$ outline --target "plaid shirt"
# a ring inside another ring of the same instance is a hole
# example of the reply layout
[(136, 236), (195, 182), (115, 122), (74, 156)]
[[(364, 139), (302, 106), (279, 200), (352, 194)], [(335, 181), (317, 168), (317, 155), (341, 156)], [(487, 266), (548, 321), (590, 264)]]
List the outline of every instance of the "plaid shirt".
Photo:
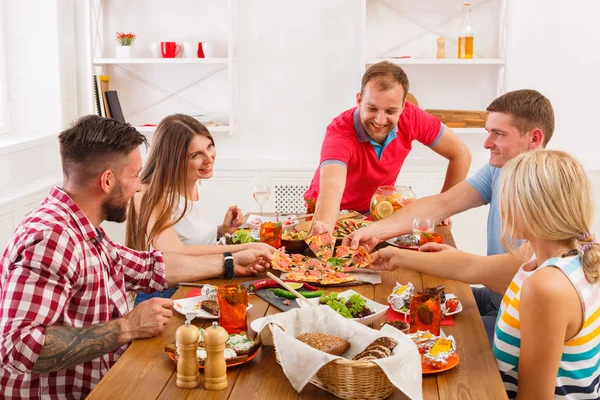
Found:
[(160, 252), (138, 252), (114, 243), (105, 236), (102, 228), (95, 228), (84, 214), (67, 194), (58, 188), (53, 188), (44, 202), (25, 219), (17, 229), (0, 260), (1, 275), (0, 284), (0, 330), (3, 339), (0, 348), (0, 398), (42, 398), (46, 399), (83, 398), (89, 393), (126, 349), (126, 345), (91, 361), (53, 373), (37, 373), (32, 371), (45, 341), (45, 326), (84, 327), (105, 322), (124, 316), (128, 311), (126, 291), (144, 289), (150, 291), (166, 288), (165, 269)]

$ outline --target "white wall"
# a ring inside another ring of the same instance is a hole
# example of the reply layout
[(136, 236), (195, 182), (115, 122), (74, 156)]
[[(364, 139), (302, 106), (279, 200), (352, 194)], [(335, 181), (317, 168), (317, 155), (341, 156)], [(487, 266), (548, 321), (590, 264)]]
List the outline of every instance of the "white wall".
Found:
[[(202, 187), (215, 220), (220, 219), (227, 205), (236, 202), (246, 210), (257, 209), (251, 197), (251, 188), (257, 181), (307, 183), (318, 162), (320, 143), (328, 122), (343, 110), (351, 106), (360, 81), (360, 52), (358, 46), (360, 34), (359, 1), (332, 0), (328, 1), (311, 0), (298, 3), (265, 0), (248, 2), (238, 0), (239, 129), (234, 136), (216, 136), (218, 156), (215, 177)], [(589, 169), (600, 200), (600, 171), (594, 146), (598, 142), (591, 117), (598, 102), (599, 77), (592, 67), (600, 61), (595, 49), (600, 40), (593, 18), (599, 14), (600, 6), (587, 2), (512, 0), (509, 9), (508, 64), (506, 70), (506, 89), (529, 87), (540, 90), (550, 98), (556, 109), (557, 131), (550, 147), (566, 149), (581, 158)], [(68, 88), (68, 84), (55, 85), (64, 75), (57, 66), (63, 64), (58, 55), (56, 9), (66, 5), (64, 0), (9, 0), (14, 20), (11, 25), (12, 37), (27, 29), (31, 45), (43, 53), (28, 49), (14, 49), (10, 68), (27, 70), (37, 67), (29, 80), (19, 72), (18, 101), (21, 128), (37, 129), (41, 126), (58, 132), (62, 127), (61, 115), (76, 106), (63, 106), (62, 95), (48, 99), (47, 94)], [(45, 143), (35, 149), (0, 154), (0, 189), (31, 180), (39, 161), (44, 176), (60, 177), (56, 145), (54, 141), (51, 146)], [(413, 184), (419, 197), (433, 193), (441, 187), (445, 164), (428, 150), (417, 146), (411, 154), (400, 178)], [(456, 217), (454, 232), (460, 248), (479, 253), (485, 252), (485, 207)], [(18, 224), (22, 210), (32, 203), (26, 195), (14, 207), (1, 201), (5, 190), (0, 193), (0, 244), (8, 239), (8, 221)], [(473, 172), (486, 162), (489, 154), (482, 148), (483, 136), (463, 135), (473, 154)], [(452, 94), (439, 89), (445, 103), (452, 104)], [(122, 237), (123, 226), (110, 228), (117, 240)], [(418, 86), (420, 68), (408, 69)], [(35, 200), (44, 192), (28, 189)], [(74, 25), (80, 28), (82, 22), (78, 13)], [(72, 40), (62, 32), (60, 43)], [(40, 50), (40, 40), (51, 40)], [(25, 17), (33, 23), (18, 25)], [(32, 186), (45, 189), (46, 182)], [(87, 82), (81, 78), (77, 90)], [(79, 46), (80, 52), (85, 52), (85, 46)], [(14, 60), (18, 53), (24, 58)]]

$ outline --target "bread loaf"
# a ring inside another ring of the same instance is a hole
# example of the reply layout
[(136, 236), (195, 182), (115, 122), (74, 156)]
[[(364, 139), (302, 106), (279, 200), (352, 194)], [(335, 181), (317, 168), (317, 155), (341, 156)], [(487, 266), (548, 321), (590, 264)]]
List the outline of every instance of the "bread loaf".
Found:
[(393, 349), (397, 346), (397, 341), (390, 337), (380, 337), (367, 346), (367, 348), (353, 358), (353, 360), (358, 361), (370, 361), (374, 359), (379, 359), (389, 357), (392, 353)]
[(334, 355), (340, 355), (347, 351), (350, 347), (350, 343), (346, 340), (342, 338), (328, 334), (322, 333), (305, 333), (295, 337), (300, 341), (318, 350)]

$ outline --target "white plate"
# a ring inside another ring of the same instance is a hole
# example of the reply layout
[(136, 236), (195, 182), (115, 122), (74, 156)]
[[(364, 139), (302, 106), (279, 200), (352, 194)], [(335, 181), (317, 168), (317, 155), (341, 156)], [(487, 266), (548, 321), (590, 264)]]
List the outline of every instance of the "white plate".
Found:
[[(196, 313), (196, 318), (209, 319), (218, 319), (218, 316), (215, 316), (202, 309), (198, 304), (202, 301), (208, 300), (208, 297), (202, 295), (196, 296), (182, 299), (174, 300), (174, 310), (185, 316), (186, 312)], [(248, 311), (252, 306), (252, 304), (248, 304), (247, 309)]]
[[(362, 318), (353, 318), (352, 320), (356, 321), (362, 324), (367, 325), (371, 324), (375, 321), (381, 316), (386, 313), (389, 307), (388, 305), (383, 305), (375, 302), (361, 295), (361, 297), (366, 298), (366, 307), (373, 311), (373, 314)], [(353, 290), (347, 290), (338, 294), (339, 297), (347, 298), (354, 294), (359, 294)], [(310, 299), (306, 299), (310, 302), (315, 305), (319, 305), (319, 298), (314, 298)], [(297, 299), (296, 300), (301, 308), (310, 307)]]
[[(443, 316), (448, 316), (456, 314), (462, 311), (463, 309), (462, 302), (459, 301), (459, 305), (455, 311), (450, 313), (446, 313), (446, 307), (445, 303), (441, 305), (441, 308)], [(446, 301), (452, 298), (456, 298), (455, 294), (450, 293), (446, 293), (445, 295)], [(410, 311), (403, 311), (399, 309), (392, 307), (393, 310), (399, 313), (407, 315)]]

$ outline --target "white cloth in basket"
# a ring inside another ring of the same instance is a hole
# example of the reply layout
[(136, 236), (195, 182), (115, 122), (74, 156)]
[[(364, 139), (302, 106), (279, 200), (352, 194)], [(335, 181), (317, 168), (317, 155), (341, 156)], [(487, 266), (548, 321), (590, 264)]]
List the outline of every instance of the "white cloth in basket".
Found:
[(284, 372), (295, 389), (300, 392), (321, 367), (331, 361), (342, 357), (330, 355), (315, 349), (295, 339), (299, 334), (316, 332), (331, 334), (348, 340), (351, 345), (350, 349), (345, 353), (343, 358), (350, 359), (363, 350), (379, 336), (390, 336), (397, 340), (398, 344), (392, 356), (375, 361), (387, 376), (391, 383), (411, 399), (417, 400), (422, 399), (422, 378), (421, 359), (415, 344), (405, 334), (386, 324), (380, 332), (354, 321), (349, 320), (341, 316), (329, 307), (321, 306), (307, 308), (298, 308), (282, 313), (262, 318), (254, 323), (263, 340), (263, 344), (272, 344), (269, 339), (268, 324), (273, 323), (277, 325), (273, 331), (273, 341)]

